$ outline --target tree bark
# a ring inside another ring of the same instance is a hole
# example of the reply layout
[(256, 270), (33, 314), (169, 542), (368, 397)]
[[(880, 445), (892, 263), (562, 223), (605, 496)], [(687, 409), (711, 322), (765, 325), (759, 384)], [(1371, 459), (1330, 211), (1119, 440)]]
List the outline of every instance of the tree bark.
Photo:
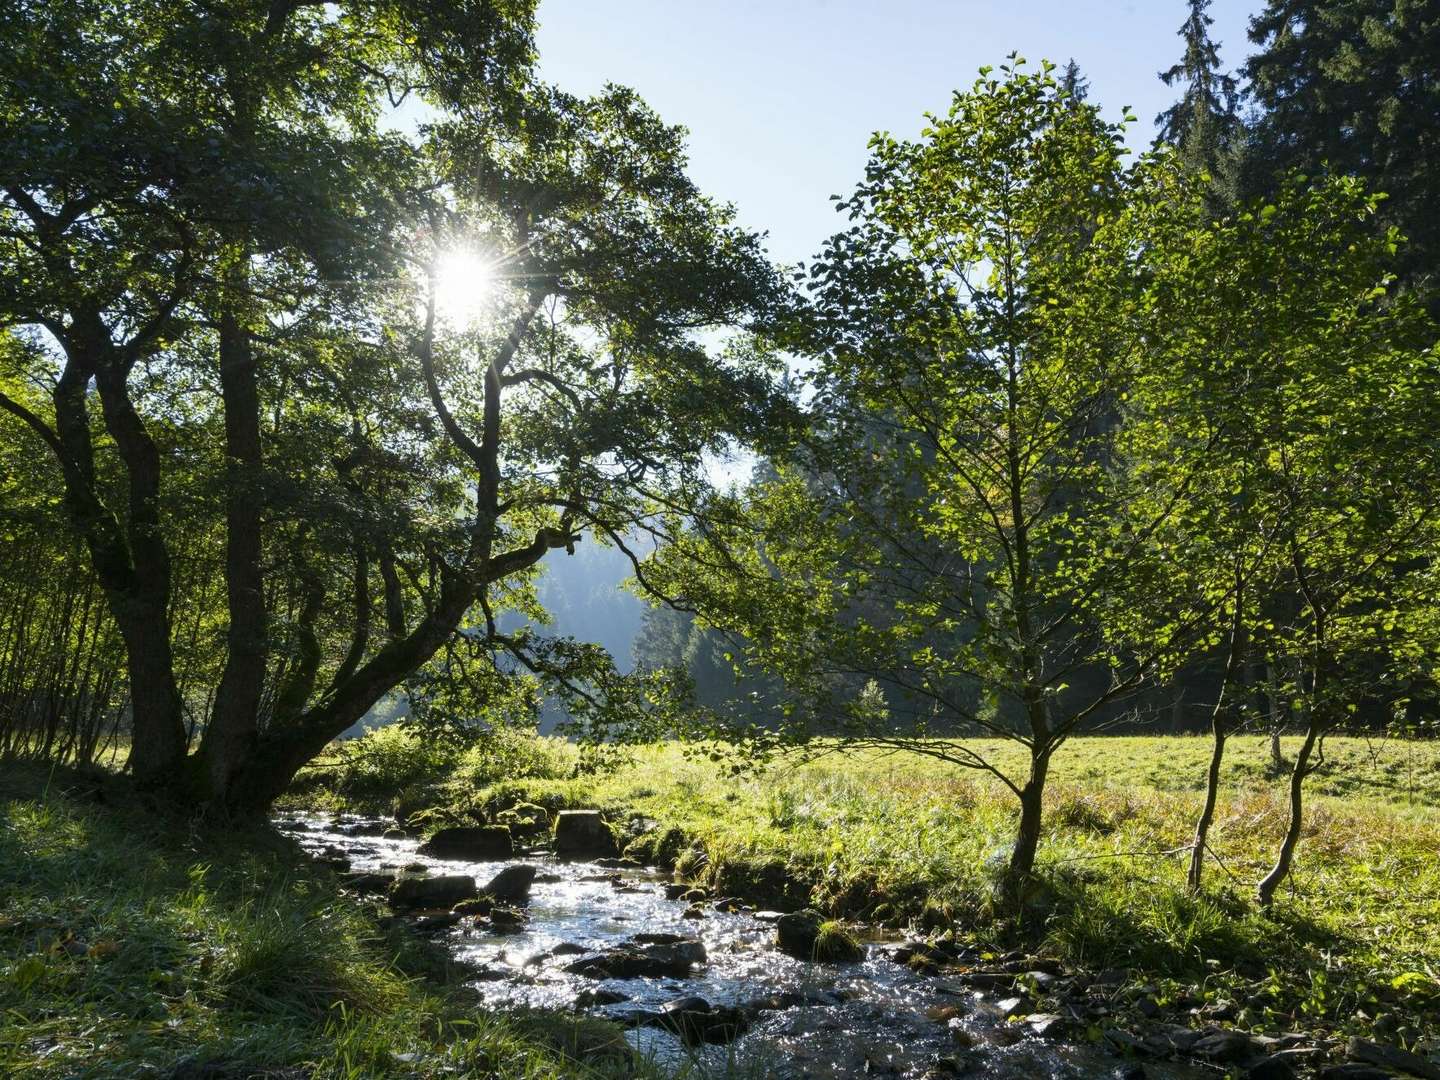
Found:
[(1309, 762), (1321, 732), (1316, 710), (1312, 710), (1305, 738), (1298, 752), (1291, 772), (1289, 786), (1289, 822), (1274, 867), (1257, 886), (1256, 899), (1260, 906), (1268, 908), (1273, 903), (1274, 895), (1291, 870), (1303, 823), (1303, 782), (1309, 771)]
[(255, 741), (267, 662), (266, 614), (262, 568), (262, 497), (259, 489), (263, 464), (256, 360), (248, 335), (236, 314), (233, 295), (219, 322), (219, 372), (224, 418), (227, 464), (225, 577), (229, 620), (226, 660), (200, 750), (209, 789), (223, 793)]
[(1242, 596), (1237, 593), (1225, 670), (1211, 717), (1212, 750), (1207, 772), (1205, 801), (1196, 825), (1187, 876), (1187, 888), (1192, 894), (1198, 892), (1201, 886), (1209, 830), (1212, 824), (1218, 799), (1218, 790), (1225, 746), (1231, 727), (1230, 710), (1234, 695), (1232, 691), (1243, 669), (1245, 648)]
[(1014, 847), (1009, 865), (1009, 878), (1018, 898), (1025, 882), (1032, 875), (1041, 833), (1043, 796), (1048, 772), (1049, 752), (1032, 752), (1030, 775), (1020, 792), (1021, 811)]
[(125, 463), (129, 493), (128, 545), (133, 569), (127, 586), (112, 593), (111, 606), (126, 646), (132, 710), (132, 740), (129, 761), (133, 776), (144, 785), (168, 785), (178, 781), (187, 748), (182, 701), (175, 678), (170, 631), (170, 560), (160, 521), (161, 470), (159, 452), (129, 398), (124, 369), (107, 365), (96, 373), (106, 425)]
[(362, 718), (382, 697), (429, 660), (458, 629), (484, 586), (532, 566), (549, 551), (574, 541), (565, 530), (541, 529), (528, 544), (497, 555), (471, 578), (449, 572), (438, 603), (407, 636), (387, 643), (346, 681), (332, 688), (316, 704), (289, 723), (279, 723), (259, 740), (243, 767), (232, 778), (223, 802), (228, 810), (238, 816), (259, 816), (289, 785), (297, 772), (339, 735)]

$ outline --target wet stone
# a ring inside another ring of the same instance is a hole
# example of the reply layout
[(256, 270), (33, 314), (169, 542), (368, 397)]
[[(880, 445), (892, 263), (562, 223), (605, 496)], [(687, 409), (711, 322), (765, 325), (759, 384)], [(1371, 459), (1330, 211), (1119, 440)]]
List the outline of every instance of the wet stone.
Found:
[(696, 939), (670, 944), (624, 946), (576, 961), (565, 968), (566, 972), (596, 979), (625, 979), (647, 977), (684, 977), (689, 975), (694, 965), (706, 961), (706, 952), (703, 944)]
[(474, 878), (468, 875), (444, 875), (432, 877), (403, 877), (395, 883), (390, 895), (390, 903), (398, 909), (453, 907), (457, 903), (475, 897), (478, 892)]
[(628, 995), (613, 989), (601, 987), (582, 991), (578, 994), (573, 1005), (578, 1009), (601, 1007), (622, 1003), (630, 999)]
[(492, 878), (482, 890), (484, 894), (498, 901), (509, 902), (523, 902), (528, 900), (531, 887), (536, 877), (537, 868), (526, 863), (507, 867)]
[(442, 828), (418, 849), (420, 853), (438, 858), (474, 861), (487, 861), (509, 859), (513, 854), (513, 844), (509, 830), (502, 826)]
[(615, 841), (598, 810), (566, 810), (559, 813), (555, 819), (554, 849), (557, 856), (575, 858), (594, 858), (615, 855)]

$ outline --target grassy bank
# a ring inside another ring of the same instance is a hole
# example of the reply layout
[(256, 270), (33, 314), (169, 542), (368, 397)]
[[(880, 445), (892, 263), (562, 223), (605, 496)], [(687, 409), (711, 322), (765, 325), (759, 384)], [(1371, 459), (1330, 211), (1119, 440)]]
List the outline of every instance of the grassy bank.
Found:
[(338, 893), (333, 878), (268, 829), (202, 830), (144, 809), (106, 783), (9, 767), (0, 780), (0, 1076), (34, 1078), (164, 1077), (181, 1080), (301, 1079), (507, 1077), (545, 1078), (638, 1075), (614, 1028), (548, 1016), (496, 1019), (483, 1012), (436, 952), (399, 932), (387, 937), (367, 911)]
[[(637, 857), (679, 861), (678, 872), (720, 894), (743, 894), (769, 905), (810, 902), (837, 916), (951, 933), (997, 950), (1024, 943), (1078, 969), (1128, 969), (1137, 997), (1233, 1016), (1236, 1025), (1262, 1030), (1306, 1029), (1380, 1036), (1409, 1045), (1436, 1034), (1440, 986), (1440, 747), (1418, 743), (1331, 739), (1326, 770), (1311, 778), (1309, 816), (1296, 871), (1272, 913), (1262, 913), (1248, 900), (1253, 884), (1267, 870), (1285, 825), (1284, 780), (1269, 775), (1269, 743), (1258, 738), (1237, 739), (1229, 756), (1205, 895), (1193, 899), (1184, 892), (1184, 850), (1192, 831), (1209, 742), (1198, 738), (1086, 738), (1067, 746), (1053, 770), (1039, 880), (1021, 920), (996, 903), (996, 884), (1014, 824), (1014, 798), (993, 780), (913, 757), (836, 753), (809, 764), (732, 779), (673, 745), (641, 749), (616, 770), (588, 773), (571, 747), (543, 741), (462, 754), (436, 751), (426, 761), (402, 754), (404, 736), (387, 731), (322, 766), (293, 798), (306, 804), (399, 811), (436, 824), (492, 817), (517, 804), (602, 807)], [(988, 748), (1002, 764), (1013, 751), (994, 745)]]

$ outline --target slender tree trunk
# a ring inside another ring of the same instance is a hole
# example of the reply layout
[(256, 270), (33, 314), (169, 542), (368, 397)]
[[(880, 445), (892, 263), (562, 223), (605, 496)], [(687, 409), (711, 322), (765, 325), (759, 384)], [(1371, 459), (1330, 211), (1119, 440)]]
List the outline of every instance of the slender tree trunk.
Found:
[(1312, 710), (1304, 741), (1299, 749), (1291, 772), (1289, 786), (1289, 822), (1274, 866), (1257, 887), (1256, 900), (1263, 907), (1269, 907), (1273, 902), (1274, 895), (1291, 870), (1303, 823), (1303, 782), (1309, 771), (1310, 759), (1322, 730), (1317, 720), (1317, 712)]
[(1291, 771), (1289, 785), (1289, 821), (1274, 867), (1257, 886), (1256, 900), (1263, 907), (1270, 907), (1277, 889), (1290, 872), (1303, 823), (1303, 782), (1312, 769), (1311, 758), (1328, 722), (1329, 710), (1326, 698), (1329, 693), (1329, 657), (1326, 645), (1327, 618), (1324, 609), (1311, 598), (1311, 606), (1314, 614), (1316, 647), (1309, 705), (1306, 711), (1306, 734), (1297, 754)]
[(1187, 887), (1192, 894), (1198, 892), (1201, 886), (1207, 842), (1218, 799), (1218, 791), (1225, 746), (1232, 723), (1231, 704), (1237, 695), (1233, 692), (1243, 669), (1245, 651), (1243, 609), (1243, 598), (1238, 589), (1225, 669), (1211, 717), (1212, 750), (1207, 772), (1205, 801), (1196, 825), (1187, 877)]
[(1021, 810), (1014, 848), (1009, 865), (1009, 877), (1018, 898), (1025, 882), (1032, 874), (1041, 836), (1043, 797), (1048, 771), (1049, 749), (1042, 751), (1032, 751), (1030, 774), (1020, 793)]
[(226, 542), (225, 574), (229, 620), (227, 659), (215, 697), (215, 707), (200, 747), (210, 791), (222, 794), (255, 742), (268, 653), (262, 566), (262, 500), (259, 488), (263, 464), (256, 362), (249, 338), (234, 309), (239, 295), (233, 295), (220, 320), (219, 370), (224, 414), (227, 461)]

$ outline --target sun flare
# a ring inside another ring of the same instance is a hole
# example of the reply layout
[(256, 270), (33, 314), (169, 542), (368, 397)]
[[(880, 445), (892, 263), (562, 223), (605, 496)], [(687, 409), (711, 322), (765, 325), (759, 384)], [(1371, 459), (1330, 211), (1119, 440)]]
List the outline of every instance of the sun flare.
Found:
[(478, 252), (470, 249), (455, 249), (441, 254), (436, 264), (436, 314), (444, 321), (460, 328), (472, 326), (481, 318), (493, 294), (495, 281), (495, 269), (492, 263)]

